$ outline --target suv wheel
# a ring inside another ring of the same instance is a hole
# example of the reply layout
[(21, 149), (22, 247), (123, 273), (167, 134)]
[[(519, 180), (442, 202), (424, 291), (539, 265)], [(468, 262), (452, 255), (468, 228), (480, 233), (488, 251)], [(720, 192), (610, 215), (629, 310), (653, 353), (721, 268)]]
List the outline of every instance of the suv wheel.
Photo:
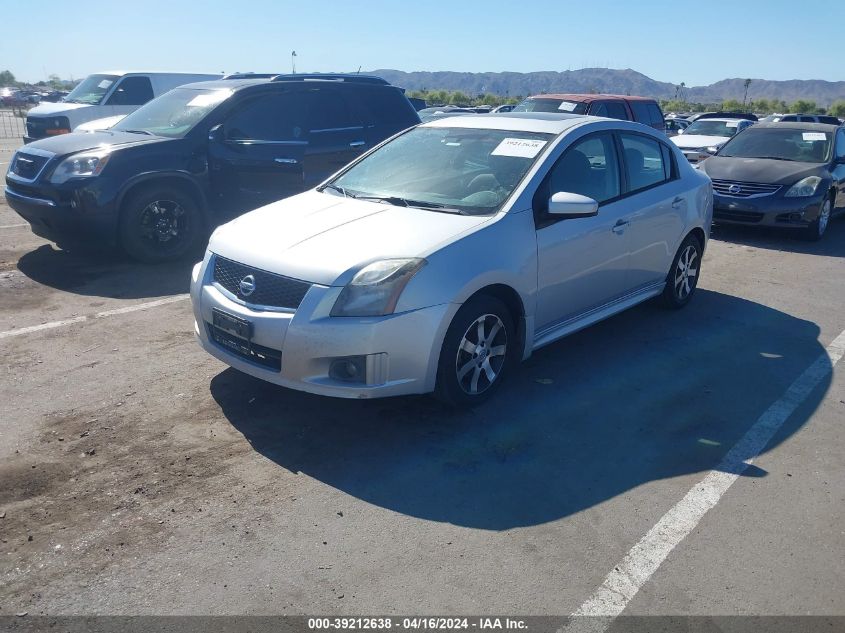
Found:
[(199, 240), (202, 230), (202, 223), (198, 206), (191, 196), (177, 188), (165, 186), (154, 186), (148, 189), (144, 189), (133, 195), (124, 203), (120, 221), (119, 234), (121, 246), (131, 257), (145, 263), (157, 263), (177, 259), (193, 251)]
[(503, 373), (507, 370), (515, 355), (517, 344), (513, 320), (506, 306), (495, 297), (479, 296), (470, 300), (459, 309), (446, 334), (440, 354), (435, 397), (448, 405), (469, 406), (483, 402), (492, 395), (501, 383)]
[(681, 245), (673, 261), (662, 296), (663, 303), (668, 307), (675, 309), (683, 307), (690, 301), (696, 289), (702, 256), (702, 247), (698, 239), (693, 235), (689, 235)]

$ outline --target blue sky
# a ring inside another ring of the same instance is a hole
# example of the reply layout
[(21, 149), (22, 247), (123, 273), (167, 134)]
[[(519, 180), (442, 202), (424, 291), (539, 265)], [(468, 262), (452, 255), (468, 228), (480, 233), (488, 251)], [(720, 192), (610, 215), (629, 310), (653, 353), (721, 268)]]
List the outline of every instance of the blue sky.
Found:
[(493, 0), (338, 1), (332, 0), (263, 0), (184, 2), (170, 0), (39, 2), (3, 0), (0, 15), (4, 24), (0, 38), (0, 70), (8, 68), (21, 80), (35, 81), (53, 73), (77, 78), (99, 70), (120, 69), (178, 70), (204, 72), (233, 71), (290, 71), (291, 50), (297, 50), (297, 71), (348, 71), (393, 68), (401, 70), (508, 71), (568, 70), (589, 67), (632, 68), (660, 81), (701, 85), (730, 77), (845, 80), (845, 52), (836, 43), (837, 25), (845, 24), (845, 2), (821, 0), (808, 9), (796, 1), (723, 2), (719, 1), (673, 2), (638, 0), (596, 2)]

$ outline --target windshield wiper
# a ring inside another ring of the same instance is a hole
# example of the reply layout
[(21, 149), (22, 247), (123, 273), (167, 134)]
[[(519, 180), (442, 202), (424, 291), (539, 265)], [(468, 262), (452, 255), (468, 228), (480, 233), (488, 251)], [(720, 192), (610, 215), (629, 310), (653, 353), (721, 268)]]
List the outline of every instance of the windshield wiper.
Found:
[(403, 206), (413, 208), (427, 209), (455, 213), (462, 213), (461, 210), (449, 207), (445, 204), (409, 199), (396, 196), (384, 196), (354, 195), (349, 194), (352, 198), (363, 200), (369, 200), (379, 202), (386, 202), (398, 206)]
[(345, 197), (349, 197), (350, 196), (343, 187), (337, 185), (331, 184), (327, 184), (318, 190), (322, 192), (326, 189), (330, 189), (336, 191), (341, 194)]
[(136, 134), (154, 135), (153, 133), (146, 130), (138, 129), (121, 129), (118, 131), (121, 131)]
[(791, 159), (783, 157), (771, 156), (759, 156), (754, 158), (763, 159), (778, 160), (782, 161), (797, 162), (796, 159)]

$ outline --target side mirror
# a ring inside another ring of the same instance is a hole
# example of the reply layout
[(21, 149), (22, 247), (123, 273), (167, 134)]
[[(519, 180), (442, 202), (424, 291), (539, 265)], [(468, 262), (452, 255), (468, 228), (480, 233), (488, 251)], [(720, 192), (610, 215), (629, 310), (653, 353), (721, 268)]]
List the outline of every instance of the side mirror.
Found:
[(224, 132), (222, 124), (218, 124), (209, 129), (208, 136), (208, 140), (211, 142), (222, 142), (224, 139)]
[(679, 127), (677, 131), (677, 133), (678, 135), (683, 134), (685, 128)]
[(589, 217), (597, 215), (598, 207), (598, 202), (591, 198), (579, 194), (567, 192), (557, 192), (552, 195), (548, 203), (548, 210), (549, 214), (564, 218), (570, 218)]

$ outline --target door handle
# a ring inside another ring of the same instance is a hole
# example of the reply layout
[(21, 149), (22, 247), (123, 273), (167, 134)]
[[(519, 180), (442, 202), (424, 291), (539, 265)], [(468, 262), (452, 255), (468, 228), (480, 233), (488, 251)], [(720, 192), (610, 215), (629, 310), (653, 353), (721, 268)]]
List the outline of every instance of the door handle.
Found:
[(351, 147), (361, 147), (365, 145), (367, 143), (364, 141), (354, 141), (349, 143), (350, 148)]
[(671, 206), (673, 207), (671, 208), (677, 209), (681, 207), (684, 201), (684, 198), (680, 197), (676, 197), (673, 201)]
[(299, 160), (292, 158), (276, 158), (275, 157), (274, 162), (281, 164), (297, 164)]
[(627, 220), (620, 219), (616, 223), (612, 228), (612, 231), (617, 234), (622, 234), (627, 226), (631, 223)]

